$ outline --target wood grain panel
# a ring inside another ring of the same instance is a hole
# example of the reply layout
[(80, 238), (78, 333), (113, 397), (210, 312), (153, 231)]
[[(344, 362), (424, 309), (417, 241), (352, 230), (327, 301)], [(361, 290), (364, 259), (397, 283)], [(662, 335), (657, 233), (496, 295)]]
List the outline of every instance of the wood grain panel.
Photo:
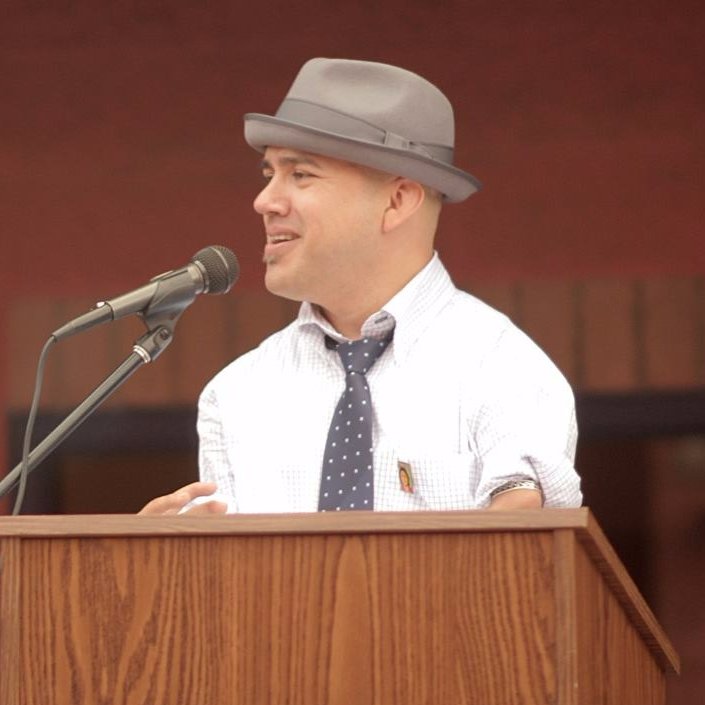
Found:
[(592, 515), (589, 515), (588, 532), (576, 532), (576, 536), (585, 552), (589, 555), (593, 566), (620, 605), (630, 622), (639, 633), (644, 644), (649, 647), (653, 656), (660, 664), (664, 671), (680, 672), (680, 660), (672, 645), (609, 542)]
[[(295, 317), (299, 305), (259, 290), (237, 292), (225, 297), (202, 297), (194, 303), (195, 311), (187, 310), (177, 324), (173, 341), (155, 364), (146, 365), (115, 394), (105, 402), (106, 406), (149, 406), (185, 403), (193, 404), (206, 382), (232, 359), (253, 348), (274, 331), (285, 326)], [(42, 408), (66, 409), (76, 405), (101, 381), (131, 353), (133, 344), (146, 330), (138, 317), (130, 317), (94, 329), (63, 341), (52, 349), (48, 362)], [(9, 352), (11, 405), (16, 408), (28, 407), (31, 397), (36, 362), (44, 340), (61, 324), (92, 308), (96, 301), (86, 298), (22, 300), (11, 309), (8, 339), (13, 343)]]
[(581, 337), (584, 342), (582, 389), (601, 391), (638, 388), (640, 383), (637, 360), (637, 356), (644, 353), (639, 348), (635, 322), (635, 288), (631, 282), (620, 280), (596, 280), (587, 282), (583, 288), (581, 307), (581, 318), (583, 326)]
[[(132, 346), (136, 338), (142, 334), (142, 327), (136, 319), (130, 318), (107, 325), (99, 326), (61, 341), (52, 348), (49, 359), (54, 368), (46, 373), (47, 393), (42, 405), (47, 408), (70, 409), (78, 404), (132, 352)], [(58, 299), (58, 321), (54, 328), (94, 308), (97, 298), (82, 298)], [(129, 337), (122, 346), (115, 346), (115, 335), (119, 330)], [(45, 330), (44, 334), (48, 337), (51, 330)], [(36, 326), (38, 322), (31, 322)]]
[(179, 321), (174, 341), (166, 353), (173, 361), (176, 371), (173, 381), (172, 396), (168, 403), (194, 404), (204, 386), (231, 358), (229, 341), (232, 335), (230, 309), (233, 304), (234, 293), (228, 296), (217, 296), (199, 297)]
[(704, 358), (702, 333), (705, 322), (702, 317), (705, 304), (700, 280), (695, 279), (671, 278), (646, 281), (644, 285), (645, 327), (645, 369), (648, 385), (652, 388), (681, 388), (702, 385), (705, 380), (701, 363)]
[(519, 284), (508, 282), (502, 282), (483, 280), (472, 280), (464, 283), (460, 282), (458, 286), (504, 314), (518, 324), (521, 312)]
[[(705, 328), (702, 278), (679, 277), (670, 279), (530, 280), (525, 282), (475, 281), (465, 288), (505, 314), (537, 341), (577, 389), (600, 391), (698, 386), (705, 382)], [(296, 315), (299, 304), (273, 296), (264, 290), (235, 290), (228, 296), (201, 296), (178, 323), (174, 340), (156, 364), (148, 365), (105, 403), (109, 406), (150, 406), (194, 403), (205, 383), (232, 359), (257, 346), (265, 337), (288, 324)], [(50, 355), (42, 407), (66, 409), (76, 404), (129, 354), (135, 340), (145, 331), (138, 319), (133, 317), (96, 329), (61, 343)], [(13, 303), (8, 318), (10, 406), (21, 409), (29, 404), (37, 354), (50, 331), (92, 306), (92, 299), (76, 298), (23, 299)]]
[[(508, 703), (543, 704), (556, 701), (556, 653), (553, 575), (552, 570), (552, 538), (550, 533), (535, 533), (530, 535), (511, 536), (506, 534), (493, 534), (484, 537), (472, 535), (458, 538), (456, 561), (447, 566), (451, 572), (447, 577), (458, 593), (448, 597), (458, 600), (458, 628), (454, 631), (459, 659), (457, 663), (459, 683), (472, 684), (471, 698), (462, 702), (475, 703)], [(460, 702), (452, 699), (439, 699), (438, 702)]]
[(457, 593), (456, 575), (451, 575), (454, 569), (462, 569), (457, 538), (430, 535), (420, 543), (401, 536), (380, 536), (371, 547), (374, 551), (374, 591), (379, 596), (374, 613), (376, 644), (375, 703), (398, 702), (428, 703), (433, 701), (466, 702), (459, 687), (462, 680), (457, 671), (467, 657), (458, 642), (456, 629), (463, 629), (459, 614), (464, 608), (464, 596)]
[(580, 382), (577, 345), (578, 335), (576, 328), (576, 283), (569, 281), (536, 281), (523, 284), (523, 317), (522, 326), (525, 331), (551, 358), (571, 383)]
[[(163, 404), (175, 396), (176, 378), (180, 371), (178, 367), (178, 356), (173, 355), (173, 347), (179, 345), (177, 324), (176, 334), (169, 346), (157, 360), (142, 366), (135, 373), (117, 392), (106, 401), (106, 407), (135, 406), (152, 406)], [(100, 333), (109, 339), (108, 349), (110, 353), (104, 363), (106, 370), (105, 377), (132, 352), (134, 343), (145, 333), (146, 329), (136, 317), (117, 321), (106, 326)]]
[[(34, 673), (36, 677), (24, 683), (21, 703), (80, 703), (175, 702), (218, 702), (212, 698), (222, 691), (231, 670), (219, 667), (223, 656), (218, 653), (226, 627), (213, 619), (204, 619), (203, 611), (214, 603), (208, 598), (212, 577), (207, 554), (180, 550), (179, 542), (152, 542), (139, 540), (126, 545), (114, 540), (88, 542), (79, 539), (60, 544), (48, 541), (27, 542), (23, 555), (25, 565), (42, 565), (44, 570), (26, 569), (23, 574), (21, 597), (22, 653), (26, 673)], [(196, 594), (192, 593), (191, 570), (204, 574)]]
[[(8, 311), (8, 329), (3, 333), (8, 349), (6, 353), (9, 367), (6, 376), (8, 383), (9, 405), (15, 408), (28, 408), (31, 401), (34, 385), (35, 370), (41, 349), (49, 335), (63, 320), (60, 302), (33, 298), (27, 298), (13, 304)], [(58, 392), (55, 385), (60, 384), (56, 360), (50, 358), (47, 363), (43, 402), (49, 405)]]
[(555, 625), (552, 620), (551, 539), (548, 532), (523, 537), (444, 535), (222, 537), (216, 541), (203, 538), (133, 539), (127, 545), (119, 539), (26, 540), (20, 605), (23, 665), (37, 676), (25, 685), (21, 702), (90, 703), (144, 702), (157, 703), (326, 703), (330, 705), (376, 705), (436, 703), (551, 703), (555, 694)]
[(578, 667), (579, 659), (576, 629), (576, 602), (575, 535), (571, 530), (559, 529), (553, 533), (555, 596), (556, 646), (557, 674), (557, 702), (563, 705), (577, 705), (581, 686)]
[(19, 591), (20, 583), (20, 538), (1, 537), (0, 542), (0, 702), (4, 705), (17, 705), (20, 681), (20, 661), (19, 657), (20, 631)]
[(374, 702), (375, 678), (374, 657), (379, 658), (379, 652), (374, 646), (376, 642), (373, 631), (373, 607), (375, 596), (369, 578), (369, 572), (376, 561), (370, 560), (365, 550), (368, 540), (358, 537), (344, 541), (338, 555), (332, 602), (330, 621), (331, 645), (327, 660), (327, 701), (335, 703), (355, 702), (366, 703)]
[(607, 583), (602, 578), (584, 548), (578, 544), (576, 554), (577, 619), (576, 623), (580, 653), (579, 666), (580, 692), (580, 703), (586, 705), (601, 703), (605, 705), (663, 705), (665, 701), (665, 682), (656, 659), (649, 646), (643, 639)]
[(255, 347), (267, 336), (291, 322), (297, 314), (300, 304), (273, 295), (263, 289), (244, 292), (237, 292), (225, 300), (228, 311), (228, 338), (225, 363)]

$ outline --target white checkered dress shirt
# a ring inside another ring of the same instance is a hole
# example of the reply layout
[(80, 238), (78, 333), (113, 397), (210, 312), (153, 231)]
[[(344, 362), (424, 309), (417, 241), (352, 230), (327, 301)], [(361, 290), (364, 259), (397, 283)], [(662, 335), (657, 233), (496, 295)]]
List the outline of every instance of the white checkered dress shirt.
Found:
[[(369, 318), (362, 329), (363, 336), (377, 337), (394, 325), (394, 341), (368, 374), (374, 414), (373, 426), (375, 510), (441, 510), (478, 508), (488, 506), (492, 492), (513, 479), (531, 478), (540, 485), (546, 506), (580, 506), (580, 482), (573, 465), (577, 435), (573, 396), (568, 383), (544, 353), (506, 317), (470, 295), (456, 289), (437, 255), (429, 264), (380, 311)], [(317, 511), (324, 448), (330, 420), (344, 385), (344, 374), (338, 354), (324, 345), (324, 333), (342, 339), (314, 307), (304, 302), (296, 321), (226, 367), (206, 386), (199, 401), (200, 470), (202, 479), (217, 482), (219, 497), (228, 499), (229, 511), (256, 513)], [(413, 493), (405, 492), (400, 483), (399, 462), (409, 464)]]

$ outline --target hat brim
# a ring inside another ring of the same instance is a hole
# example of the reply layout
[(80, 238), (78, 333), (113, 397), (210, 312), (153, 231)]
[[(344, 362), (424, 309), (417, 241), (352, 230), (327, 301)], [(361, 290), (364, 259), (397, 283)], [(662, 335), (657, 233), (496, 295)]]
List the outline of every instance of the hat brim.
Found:
[(356, 139), (310, 127), (264, 114), (249, 113), (244, 116), (245, 125), (244, 132), (246, 143), (261, 153), (269, 146), (286, 147), (351, 162), (408, 178), (435, 189), (441, 193), (447, 202), (461, 202), (481, 188), (480, 182), (470, 174), (454, 167), (429, 157), (403, 149)]

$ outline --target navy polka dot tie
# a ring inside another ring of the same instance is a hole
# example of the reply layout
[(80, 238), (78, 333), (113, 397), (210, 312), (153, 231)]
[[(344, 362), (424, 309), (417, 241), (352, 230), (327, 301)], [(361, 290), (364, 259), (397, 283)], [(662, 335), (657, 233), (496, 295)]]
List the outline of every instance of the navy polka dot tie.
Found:
[(391, 342), (393, 330), (383, 339), (366, 338), (339, 344), (327, 337), (326, 342), (329, 347), (336, 347), (345, 371), (345, 389), (334, 412), (329, 431), (324, 455), (318, 511), (372, 510), (374, 505), (373, 455), (372, 434), (372, 414), (371, 399), (366, 374)]

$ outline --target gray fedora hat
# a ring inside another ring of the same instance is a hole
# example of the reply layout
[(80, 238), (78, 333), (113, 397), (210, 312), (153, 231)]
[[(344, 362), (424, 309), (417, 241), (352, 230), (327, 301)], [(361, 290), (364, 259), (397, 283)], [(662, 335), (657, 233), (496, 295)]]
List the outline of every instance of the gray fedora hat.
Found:
[(454, 137), (453, 109), (445, 95), (435, 86), (415, 73), (390, 65), (366, 61), (314, 58), (303, 65), (275, 116), (249, 112), (244, 117), (246, 142), (261, 153), (269, 146), (290, 148), (348, 161), (412, 179), (437, 190), (450, 202), (462, 201), (481, 187), (478, 180), (453, 165)]

